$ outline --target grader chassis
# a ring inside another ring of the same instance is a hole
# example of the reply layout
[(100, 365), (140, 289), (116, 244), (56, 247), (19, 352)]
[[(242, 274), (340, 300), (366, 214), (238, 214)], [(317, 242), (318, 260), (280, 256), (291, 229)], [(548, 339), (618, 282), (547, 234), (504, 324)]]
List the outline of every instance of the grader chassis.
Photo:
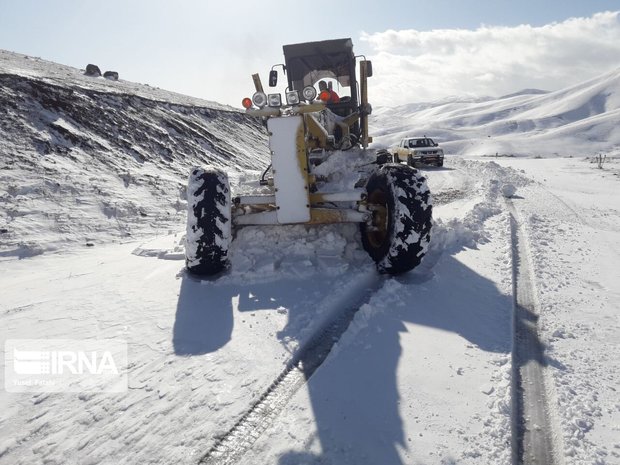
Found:
[[(419, 264), (426, 251), (430, 238), (432, 215), (431, 197), (424, 177), (412, 167), (389, 163), (389, 153), (384, 150), (376, 151), (369, 149), (368, 120), (372, 108), (368, 102), (367, 79), (372, 76), (372, 62), (355, 56), (351, 39), (337, 39), (283, 46), (285, 61), (283, 67), (288, 83), (284, 103), (280, 93), (265, 93), (259, 75), (253, 75), (256, 93), (243, 101), (247, 114), (263, 119), (268, 130), (271, 162), (259, 183), (270, 192), (232, 197), (226, 172), (211, 168), (194, 168), (190, 175), (188, 187), (188, 217), (186, 241), (186, 266), (191, 273), (199, 275), (214, 275), (225, 269), (228, 263), (228, 250), (236, 228), (251, 225), (270, 225), (356, 223), (360, 225), (361, 243), (382, 273), (396, 274), (406, 272)], [(331, 103), (325, 91), (317, 95), (316, 85), (322, 80), (335, 84), (345, 93), (338, 103)], [(357, 178), (343, 188), (343, 183), (334, 182), (334, 178), (342, 179), (342, 173), (329, 172), (329, 166), (343, 166)], [(278, 78), (275, 65), (269, 75), (269, 86), (276, 87)], [(359, 64), (359, 81), (356, 75), (356, 64)]]

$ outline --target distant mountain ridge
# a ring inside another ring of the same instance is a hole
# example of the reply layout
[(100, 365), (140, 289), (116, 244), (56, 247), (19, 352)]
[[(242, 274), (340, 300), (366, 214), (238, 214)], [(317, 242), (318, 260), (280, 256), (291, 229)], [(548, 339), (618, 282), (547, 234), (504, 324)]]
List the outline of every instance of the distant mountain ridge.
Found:
[(450, 153), (482, 155), (500, 154), (522, 156), (549, 156), (553, 155), (576, 156), (590, 156), (600, 152), (614, 154), (620, 153), (620, 68), (595, 78), (559, 91), (547, 92), (534, 89), (528, 89), (496, 99), (460, 99), (434, 104), (413, 104), (390, 108), (385, 107), (377, 109), (371, 119), (371, 126), (375, 140), (379, 146), (390, 146), (410, 133), (423, 134), (439, 139)]
[(525, 95), (538, 95), (550, 93), (550, 91), (543, 90), (539, 89), (523, 89), (523, 90), (506, 95), (498, 97), (498, 99), (504, 99)]

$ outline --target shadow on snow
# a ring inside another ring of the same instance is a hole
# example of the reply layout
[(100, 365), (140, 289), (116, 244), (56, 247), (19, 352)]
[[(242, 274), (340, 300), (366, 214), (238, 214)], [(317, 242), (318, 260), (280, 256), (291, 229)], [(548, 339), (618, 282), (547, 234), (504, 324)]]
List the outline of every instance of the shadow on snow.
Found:
[[(291, 450), (280, 457), (279, 465), (339, 463), (373, 464), (380, 463), (401, 464), (398, 448), (408, 448), (399, 409), (400, 396), (397, 385), (397, 369), (402, 350), (399, 334), (407, 331), (406, 323), (427, 326), (458, 334), (481, 350), (508, 354), (511, 348), (512, 298), (500, 293), (495, 284), (458, 261), (451, 255), (445, 253), (440, 257), (428, 258), (433, 268), (422, 266), (404, 276), (392, 279), (403, 285), (401, 298), (407, 305), (391, 308), (380, 307), (371, 317), (368, 327), (362, 329), (348, 346), (342, 347), (308, 381), (308, 389), (316, 422), (317, 439), (321, 444), (322, 455)], [(173, 334), (174, 351), (179, 355), (197, 355), (217, 351), (227, 344), (232, 335), (235, 305), (238, 311), (255, 311), (283, 306), (289, 309), (287, 327), (275, 336), (282, 341), (285, 337), (298, 338), (300, 348), (310, 335), (305, 330), (315, 318), (313, 302), (324, 299), (324, 289), (332, 289), (333, 279), (324, 276), (263, 283), (240, 283), (219, 285), (215, 282), (201, 282), (185, 276), (182, 282)], [(380, 338), (374, 337), (372, 350), (363, 350), (365, 337), (377, 330), (372, 323), (380, 324)], [(436, 340), (437, 351), (442, 352), (442, 340)], [(338, 363), (343, 357), (347, 364)]]

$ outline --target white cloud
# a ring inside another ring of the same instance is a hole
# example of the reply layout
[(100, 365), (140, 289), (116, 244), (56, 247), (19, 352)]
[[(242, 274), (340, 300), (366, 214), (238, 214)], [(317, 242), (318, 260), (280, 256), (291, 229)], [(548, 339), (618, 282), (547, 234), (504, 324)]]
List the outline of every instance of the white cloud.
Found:
[(427, 31), (408, 30), (396, 31), (392, 30), (371, 34), (363, 33), (361, 38), (371, 49), (374, 73), (370, 83), (373, 103), (380, 105), (392, 105), (433, 100), (453, 95), (500, 96), (526, 88), (556, 90), (588, 79), (620, 66), (620, 12), (603, 12), (588, 18), (572, 18), (562, 22), (536, 27), (525, 25), (510, 27), (482, 26), (476, 30), (442, 29)]

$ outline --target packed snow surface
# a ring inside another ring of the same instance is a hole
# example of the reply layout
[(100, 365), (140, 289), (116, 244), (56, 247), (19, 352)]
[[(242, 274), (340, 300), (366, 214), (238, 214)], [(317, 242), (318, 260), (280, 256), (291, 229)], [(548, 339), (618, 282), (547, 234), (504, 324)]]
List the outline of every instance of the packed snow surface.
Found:
[[(422, 266), (404, 276), (388, 279), (361, 309), (329, 357), (245, 458), (242, 463), (510, 463), (510, 334), (511, 302), (509, 220), (500, 186), (509, 183), (519, 187), (513, 201), (528, 233), (541, 312), (542, 338), (547, 346), (550, 395), (566, 463), (618, 463), (620, 404), (617, 398), (619, 329), (618, 247), (620, 216), (612, 195), (618, 184), (617, 163), (602, 170), (582, 159), (506, 159), (496, 161), (451, 158), (447, 168), (426, 171), (430, 188), (436, 192), (435, 225), (431, 248)], [(123, 394), (2, 394), (0, 463), (146, 463), (195, 462), (272, 383), (296, 351), (330, 315), (343, 310), (332, 302), (357, 299), (346, 291), (375, 268), (359, 246), (354, 227), (243, 228), (231, 248), (232, 269), (217, 280), (197, 281), (183, 272), (182, 223), (177, 234), (130, 244), (105, 246), (22, 259), (8, 257), (1, 264), (3, 338), (117, 338), (129, 342), (129, 390)]]
[[(620, 205), (617, 200), (620, 166), (614, 151), (617, 123), (612, 74), (565, 92), (505, 97), (505, 104), (539, 116), (550, 108), (566, 116), (576, 105), (592, 124), (586, 133), (574, 125), (551, 126), (534, 116), (529, 120), (545, 126), (538, 137), (548, 144), (534, 145), (532, 134), (514, 133), (501, 139), (529, 151), (526, 157), (486, 157), (496, 150), (467, 151), (466, 136), (479, 148), (498, 103), (474, 102), (463, 115), (429, 107), (422, 127), (402, 119), (401, 134), (442, 127), (448, 116), (469, 124), (453, 147), (465, 155), (448, 154), (444, 168), (423, 170), (434, 199), (434, 225), (427, 255), (418, 269), (397, 278), (381, 278), (361, 246), (356, 226), (245, 227), (238, 232), (229, 252), (231, 268), (217, 279), (197, 280), (184, 271), (185, 202), (181, 186), (195, 162), (228, 164), (223, 154), (238, 147), (242, 150), (230, 169), (232, 191), (258, 176), (265, 163), (266, 140), (260, 128), (235, 113), (209, 113), (215, 110), (192, 103), (174, 110), (161, 120), (153, 116), (162, 107), (149, 96), (117, 115), (122, 122), (134, 111), (160, 134), (166, 118), (175, 118), (214, 143), (192, 148), (189, 161), (157, 153), (140, 162), (118, 145), (96, 157), (86, 143), (113, 144), (102, 129), (85, 132), (85, 120), (56, 115), (54, 134), (38, 102), (53, 91), (45, 80), (62, 89), (100, 86), (105, 102), (111, 81), (90, 82), (76, 70), (64, 70), (46, 62), (24, 72), (18, 61), (31, 59), (2, 52), (0, 94), (10, 103), (19, 90), (24, 99), (1, 124), (0, 320), (2, 349), (8, 339), (107, 339), (128, 342), (128, 391), (121, 393), (10, 393), (0, 389), (0, 464), (85, 464), (196, 463), (270, 387), (301, 347), (348, 303), (362, 306), (325, 361), (240, 462), (246, 464), (511, 464), (511, 242), (507, 192), (525, 229), (547, 360), (545, 389), (550, 402), (560, 464), (620, 464), (620, 316)], [(600, 165), (585, 157), (584, 147), (604, 147), (609, 157)], [(610, 94), (601, 105), (586, 104), (599, 84)], [(360, 303), (359, 282), (374, 282), (379, 289)], [(402, 136), (383, 125), (379, 143)], [(559, 153), (553, 158), (535, 158), (543, 146)], [(138, 152), (151, 144), (151, 136), (132, 142)], [(80, 133), (79, 143), (55, 136)], [(51, 145), (32, 146), (31, 134)], [(161, 218), (147, 223), (161, 203)]]

